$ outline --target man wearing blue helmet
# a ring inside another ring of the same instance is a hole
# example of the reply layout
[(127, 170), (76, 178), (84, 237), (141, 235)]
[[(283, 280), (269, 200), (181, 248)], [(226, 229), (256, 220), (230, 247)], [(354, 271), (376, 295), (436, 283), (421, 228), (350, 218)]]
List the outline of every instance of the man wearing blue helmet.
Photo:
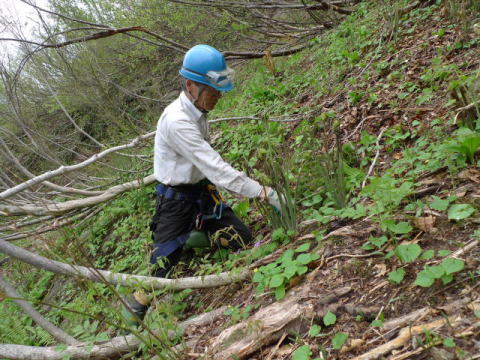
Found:
[[(234, 71), (228, 67), (222, 53), (209, 45), (196, 45), (185, 54), (182, 67), (179, 72), (182, 78), (182, 91), (179, 97), (166, 107), (158, 121), (154, 149), (154, 174), (159, 183), (156, 188), (157, 197), (155, 214), (151, 224), (153, 247), (151, 262), (155, 267), (155, 276), (165, 277), (173, 266), (179, 262), (182, 254), (187, 249), (210, 246), (211, 242), (220, 247), (236, 250), (252, 242), (251, 232), (235, 215), (230, 207), (225, 204), (216, 187), (220, 187), (238, 196), (265, 199), (279, 211), (280, 203), (277, 193), (272, 189), (261, 185), (224, 161), (209, 143), (209, 129), (206, 114), (214, 108), (223, 93), (233, 89), (233, 79)], [(137, 293), (128, 302), (132, 311), (141, 319), (147, 307), (146, 298)]]

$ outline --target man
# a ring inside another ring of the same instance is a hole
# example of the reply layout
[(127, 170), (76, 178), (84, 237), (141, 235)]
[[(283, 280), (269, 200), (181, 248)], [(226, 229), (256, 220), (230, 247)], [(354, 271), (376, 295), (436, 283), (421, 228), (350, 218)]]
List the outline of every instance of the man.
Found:
[[(156, 209), (151, 226), (154, 241), (151, 262), (155, 267), (155, 276), (166, 277), (171, 268), (180, 261), (181, 256), (186, 248), (209, 246), (214, 239), (217, 246), (236, 250), (252, 242), (252, 237), (248, 228), (236, 217), (231, 208), (225, 204), (215, 185), (239, 196), (266, 200), (280, 212), (280, 202), (277, 194), (273, 189), (263, 186), (228, 164), (221, 157), (209, 144), (209, 130), (206, 116), (215, 106), (223, 93), (233, 89), (233, 70), (228, 67), (222, 53), (209, 45), (196, 45), (185, 54), (182, 67), (179, 72), (182, 78), (182, 92), (178, 98), (166, 107), (157, 124), (154, 151), (154, 175), (160, 184), (156, 186), (157, 194)], [(148, 305), (147, 298), (138, 292), (126, 300), (131, 309), (139, 318), (143, 318)]]

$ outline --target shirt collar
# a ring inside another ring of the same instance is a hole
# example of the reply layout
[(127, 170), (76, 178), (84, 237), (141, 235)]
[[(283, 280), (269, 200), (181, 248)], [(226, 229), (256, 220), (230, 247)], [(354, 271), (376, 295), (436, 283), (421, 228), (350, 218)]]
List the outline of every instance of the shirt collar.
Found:
[(184, 91), (182, 91), (180, 95), (180, 100), (183, 107), (188, 111), (195, 121), (198, 121), (204, 114), (197, 108), (196, 108), (194, 104), (189, 100)]

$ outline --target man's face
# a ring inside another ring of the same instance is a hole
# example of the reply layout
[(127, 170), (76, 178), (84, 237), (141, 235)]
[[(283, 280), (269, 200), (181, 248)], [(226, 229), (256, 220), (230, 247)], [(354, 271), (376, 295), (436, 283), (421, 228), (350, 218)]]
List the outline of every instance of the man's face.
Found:
[(197, 96), (200, 92), (200, 87), (192, 81), (187, 81), (187, 87), (189, 87), (190, 92), (193, 97), (197, 98), (197, 105), (203, 109), (209, 111), (213, 109), (221, 97), (223, 93), (209, 86), (205, 86), (204, 90), (201, 93), (199, 97)]

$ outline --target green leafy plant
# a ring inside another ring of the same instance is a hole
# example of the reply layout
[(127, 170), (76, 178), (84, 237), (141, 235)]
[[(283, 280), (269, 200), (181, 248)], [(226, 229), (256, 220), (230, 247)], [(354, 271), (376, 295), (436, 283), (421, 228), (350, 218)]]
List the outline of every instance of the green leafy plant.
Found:
[(405, 271), (403, 268), (400, 268), (390, 272), (388, 276), (388, 279), (392, 282), (396, 284), (398, 284), (402, 282), (404, 278), (406, 272)]
[(436, 196), (433, 196), (433, 201), (429, 203), (429, 207), (435, 210), (440, 211), (445, 211), (449, 207), (450, 203), (449, 199), (442, 199)]
[(451, 220), (460, 220), (465, 219), (469, 217), (475, 212), (475, 208), (471, 205), (469, 204), (453, 204), (449, 209), (448, 214), (448, 218)]
[(440, 279), (442, 280), (443, 284), (447, 284), (453, 280), (453, 274), (460, 271), (464, 268), (464, 261), (459, 259), (451, 258), (446, 258), (439, 265), (433, 266), (425, 266), (423, 270), (419, 273), (417, 275), (415, 282), (416, 285), (423, 287), (429, 287), (434, 284), (435, 280)]
[(400, 245), (395, 248), (394, 253), (401, 261), (403, 263), (408, 263), (413, 261), (418, 258), (421, 253), (421, 248), (418, 244), (412, 243), (414, 244), (408, 244)]
[(305, 274), (308, 270), (307, 264), (319, 258), (319, 254), (303, 253), (302, 251), (307, 248), (302, 244), (297, 250), (297, 252), (291, 249), (284, 252), (281, 257), (274, 262), (256, 269), (252, 281), (258, 283), (257, 288), (257, 293), (261, 293), (268, 289), (274, 290), (275, 296), (278, 301), (285, 296), (285, 287), (289, 280), (298, 275), (299, 276)]
[(340, 332), (338, 333), (336, 333), (332, 339), (332, 344), (334, 348), (334, 349), (338, 350), (342, 348), (348, 338), (348, 334)]
[(311, 359), (312, 353), (310, 346), (306, 345), (302, 345), (302, 346), (295, 350), (292, 354), (292, 360), (309, 360)]
[(376, 248), (381, 248), (388, 240), (389, 239), (385, 236), (380, 236), (382, 237), (369, 237), (368, 241), (362, 245), (362, 248), (365, 250), (372, 250)]
[(474, 164), (475, 156), (476, 151), (480, 148), (480, 134), (472, 131), (466, 128), (458, 130), (457, 138), (453, 140), (447, 145), (446, 149), (451, 152), (459, 154), (465, 158), (466, 162), (470, 164)]
[(323, 321), (325, 325), (325, 326), (329, 326), (335, 324), (336, 322), (336, 315), (329, 311), (323, 316)]

